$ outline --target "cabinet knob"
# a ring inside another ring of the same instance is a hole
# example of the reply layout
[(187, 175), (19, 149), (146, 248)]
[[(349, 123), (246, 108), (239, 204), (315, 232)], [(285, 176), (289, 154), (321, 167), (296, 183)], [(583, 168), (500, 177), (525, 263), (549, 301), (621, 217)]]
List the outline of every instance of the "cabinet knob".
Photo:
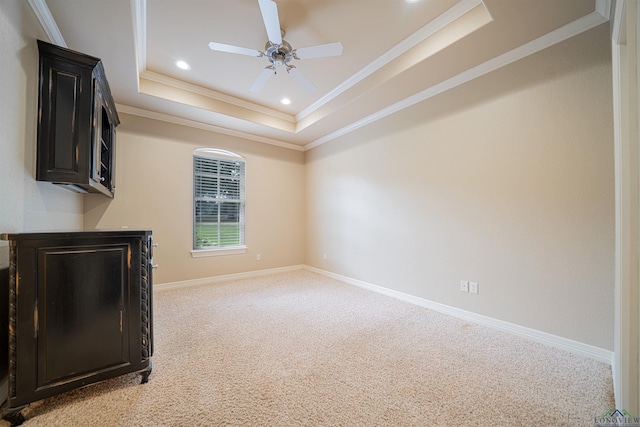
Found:
[(152, 265), (152, 269), (158, 269), (159, 265), (155, 264), (156, 265)]
[(160, 245), (157, 243), (153, 243), (152, 245), (153, 247), (157, 247)]

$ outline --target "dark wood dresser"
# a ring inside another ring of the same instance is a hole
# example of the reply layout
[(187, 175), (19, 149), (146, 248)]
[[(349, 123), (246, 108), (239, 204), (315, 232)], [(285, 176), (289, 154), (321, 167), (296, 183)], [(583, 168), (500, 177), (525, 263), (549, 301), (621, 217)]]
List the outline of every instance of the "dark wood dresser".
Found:
[(143, 384), (149, 379), (153, 349), (152, 305), (152, 231), (119, 230), (111, 231), (30, 233), (3, 234), (0, 238), (9, 241), (9, 256), (8, 289), (1, 290), (8, 293), (8, 343), (8, 398), (2, 416), (13, 425), (20, 425), (24, 420), (21, 411), (31, 402), (127, 373), (141, 372)]

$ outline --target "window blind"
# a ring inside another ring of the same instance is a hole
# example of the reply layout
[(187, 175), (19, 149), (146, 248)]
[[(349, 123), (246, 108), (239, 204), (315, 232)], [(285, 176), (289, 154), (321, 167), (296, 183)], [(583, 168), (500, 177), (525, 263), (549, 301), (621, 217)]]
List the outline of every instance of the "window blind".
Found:
[(240, 160), (231, 160), (199, 155), (194, 155), (194, 249), (199, 249), (241, 246), (245, 245), (245, 162)]

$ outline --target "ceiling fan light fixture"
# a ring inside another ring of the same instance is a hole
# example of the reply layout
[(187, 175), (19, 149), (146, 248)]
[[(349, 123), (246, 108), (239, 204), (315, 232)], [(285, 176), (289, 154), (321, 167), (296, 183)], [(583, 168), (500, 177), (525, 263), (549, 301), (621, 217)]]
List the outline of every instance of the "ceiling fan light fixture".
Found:
[(291, 45), (287, 41), (283, 40), (280, 45), (276, 45), (268, 41), (265, 46), (265, 52), (264, 54), (271, 63), (275, 66), (282, 66), (288, 64), (293, 58)]
[(268, 38), (264, 52), (247, 48), (214, 42), (209, 42), (209, 48), (215, 51), (225, 52), (260, 57), (266, 57), (271, 64), (263, 69), (250, 88), (250, 92), (259, 92), (270, 77), (277, 72), (277, 67), (284, 66), (287, 72), (309, 93), (313, 93), (318, 89), (308, 78), (291, 64), (292, 60), (311, 59), (332, 56), (341, 56), (343, 47), (340, 42), (334, 42), (294, 49), (284, 38), (285, 32), (280, 26), (277, 5), (273, 0), (257, 0), (260, 8)]

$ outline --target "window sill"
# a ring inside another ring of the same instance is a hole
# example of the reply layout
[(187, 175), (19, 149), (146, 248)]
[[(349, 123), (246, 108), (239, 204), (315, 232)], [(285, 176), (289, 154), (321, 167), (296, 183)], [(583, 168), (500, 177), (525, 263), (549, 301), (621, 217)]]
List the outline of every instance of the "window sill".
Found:
[(221, 248), (213, 248), (192, 250), (190, 255), (194, 258), (206, 257), (227, 255), (242, 254), (246, 253), (248, 247), (244, 246), (233, 246), (235, 247)]

